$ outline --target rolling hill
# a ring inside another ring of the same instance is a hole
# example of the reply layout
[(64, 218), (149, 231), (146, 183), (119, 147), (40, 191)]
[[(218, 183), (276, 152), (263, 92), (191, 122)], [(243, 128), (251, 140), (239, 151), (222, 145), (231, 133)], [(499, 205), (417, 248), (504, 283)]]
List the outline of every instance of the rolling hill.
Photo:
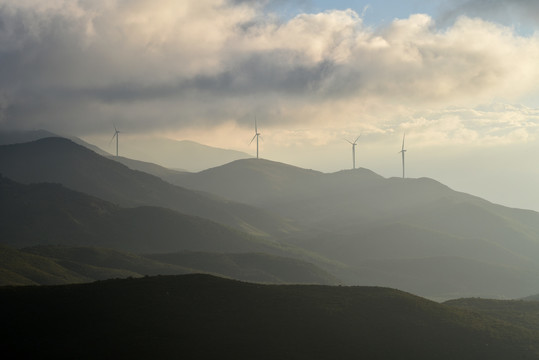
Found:
[(45, 138), (54, 137), (63, 137), (72, 141), (77, 144), (85, 147), (95, 152), (100, 155), (105, 156), (111, 156), (109, 153), (96, 146), (85, 141), (77, 137), (71, 136), (61, 136), (57, 134), (50, 132), (46, 130), (33, 130), (29, 131), (0, 131), (0, 145), (6, 145), (30, 142)]
[(480, 313), (508, 323), (515, 324), (521, 327), (529, 329), (533, 331), (539, 332), (539, 301), (507, 300), (486, 299), (478, 298), (464, 298), (447, 301), (444, 304), (460, 309), (464, 309)]
[[(266, 160), (246, 159), (196, 173), (177, 174), (173, 181), (186, 187), (209, 192), (276, 212), (294, 220), (309, 231), (287, 237), (286, 242), (348, 265), (356, 270), (339, 276), (353, 284), (364, 283), (390, 285), (425, 296), (447, 299), (448, 294), (458, 297), (467, 296), (519, 297), (536, 292), (539, 285), (539, 231), (539, 213), (500, 206), (471, 195), (455, 191), (437, 181), (426, 178), (412, 179), (384, 178), (366, 169), (348, 170), (327, 174)], [(458, 268), (464, 264), (468, 272), (460, 275), (443, 269)], [(482, 280), (489, 274), (498, 281), (498, 286)], [(447, 292), (440, 292), (439, 284), (448, 284)], [(462, 276), (468, 276), (462, 286), (458, 285)], [(445, 259), (440, 264), (436, 259)]]
[[(39, 285), (62, 284), (70, 284), (84, 282), (88, 282), (98, 279), (86, 276), (71, 270), (59, 264), (53, 259), (38, 255), (26, 253), (4, 245), (0, 245), (0, 286), (13, 285)], [(103, 279), (119, 277), (125, 277), (133, 275), (132, 273), (111, 270)]]
[(146, 206), (131, 208), (123, 208), (98, 198), (68, 189), (58, 184), (21, 184), (0, 176), (0, 192), (2, 200), (0, 204), (0, 235), (1, 243), (19, 248), (37, 245), (57, 245), (102, 247), (141, 253), (173, 252), (182, 250), (224, 252), (243, 252), (264, 251), (276, 253), (285, 251), (274, 243), (248, 235), (203, 218), (182, 214), (169, 209)]
[[(0, 255), (4, 260), (0, 265), (0, 284), (7, 285), (50, 284), (74, 283), (118, 277), (199, 272), (213, 273), (249, 281), (280, 283), (309, 283), (332, 284), (339, 282), (335, 277), (314, 265), (289, 256), (309, 258), (299, 250), (256, 238), (205, 219), (182, 214), (168, 209), (152, 207), (123, 208), (91, 196), (70, 190), (58, 184), (38, 184), (24, 185), (0, 176), (0, 243), (23, 249), (16, 250), (8, 247), (0, 247)], [(151, 257), (136, 255), (130, 252), (145, 253), (162, 253)], [(167, 256), (166, 252), (176, 252)]]
[(43, 285), (85, 283), (97, 280), (158, 275), (175, 275), (193, 273), (202, 273), (213, 274), (240, 280), (262, 283), (281, 284), (338, 284), (339, 280), (312, 264), (301, 260), (273, 255), (256, 253), (244, 253), (234, 254), (228, 253), (182, 252), (166, 254), (141, 255), (110, 249), (91, 247), (71, 247), (60, 245), (43, 245), (20, 249), (15, 249), (0, 244), (0, 286), (11, 285)]
[(265, 253), (215, 253), (184, 251), (179, 253), (153, 254), (145, 255), (145, 257), (165, 263), (194, 269), (198, 272), (212, 273), (244, 281), (279, 284), (283, 283), (294, 284), (311, 284), (334, 285), (343, 282), (331, 274), (312, 263), (289, 257), (277, 256)]
[(372, 287), (286, 286), (250, 284), (202, 275), (183, 275), (105, 281), (80, 285), (35, 287), (0, 287), (3, 305), (0, 310), (3, 321), (1, 355), (6, 358), (51, 357), (91, 358), (184, 358), (213, 359), (221, 357), (240, 359), (342, 359), (346, 358), (391, 359), (535, 359), (539, 357), (539, 333), (521, 324), (504, 321), (485, 315), (430, 301), (392, 289)]
[[(174, 186), (154, 176), (132, 170), (63, 139), (43, 139), (36, 142), (0, 147), (0, 171), (25, 183), (44, 181), (60, 182), (67, 186), (125, 206), (156, 205), (211, 219), (257, 235), (273, 236), (277, 247), (300, 249), (309, 261), (318, 258), (317, 264), (349, 284), (377, 284), (392, 286), (424, 296), (439, 299), (470, 296), (486, 296), (498, 298), (516, 298), (536, 293), (539, 287), (539, 213), (504, 207), (473, 196), (455, 191), (431, 179), (386, 179), (366, 169), (350, 170), (327, 174), (266, 160), (246, 159), (197, 173), (165, 172), (171, 181), (192, 189)], [(142, 225), (147, 218), (154, 224), (164, 221), (171, 225), (173, 216), (161, 209), (162, 214), (155, 217), (155, 210), (140, 208), (120, 211), (111, 223), (129, 223), (136, 239), (146, 238), (154, 233), (166, 239), (162, 231), (172, 232), (165, 224), (149, 229)], [(207, 252), (222, 252), (219, 242), (210, 247), (186, 249)], [(110, 238), (114, 232), (105, 230), (109, 225), (102, 225), (102, 239)], [(150, 164), (145, 164), (145, 168), (162, 170)], [(155, 252), (138, 247), (137, 252)], [(267, 249), (247, 249), (247, 251), (271, 251)], [(484, 280), (490, 276), (495, 283)], [(463, 268), (466, 272), (451, 270)], [(169, 247), (165, 251), (177, 251)]]
[(266, 236), (270, 234), (282, 234), (295, 230), (292, 225), (280, 217), (250, 206), (218, 198), (213, 196), (172, 185), (155, 176), (130, 169), (119, 163), (99, 155), (69, 140), (61, 138), (46, 138), (28, 143), (0, 146), (0, 173), (16, 181), (28, 184), (44, 182), (60, 183), (69, 188), (124, 206), (137, 206), (148, 205), (169, 208), (183, 213), (207, 218), (253, 234)]
[[(178, 174), (174, 182), (190, 188), (205, 191), (224, 197), (278, 212), (316, 230), (316, 238), (342, 238), (349, 242), (368, 241), (373, 238), (370, 244), (381, 241), (400, 240), (403, 244), (398, 251), (393, 252), (393, 246), (384, 246), (379, 249), (388, 249), (390, 258), (402, 251), (405, 243), (421, 239), (422, 249), (411, 244), (409, 252), (419, 251), (422, 255), (460, 255), (471, 252), (475, 248), (478, 256), (498, 262), (504, 259), (512, 264), (536, 259), (539, 255), (539, 213), (527, 210), (514, 209), (494, 204), (474, 196), (455, 191), (436, 181), (428, 178), (410, 179), (391, 178), (386, 179), (366, 169), (350, 170), (327, 174), (266, 160), (246, 159), (197, 173)], [(426, 254), (423, 249), (435, 244), (432, 248), (443, 249), (443, 252)], [(455, 243), (453, 254), (449, 250), (451, 243)], [(380, 251), (375, 257), (385, 257)], [(303, 245), (308, 246), (308, 240)]]
[(112, 160), (116, 161), (126, 166), (131, 169), (147, 173), (158, 177), (170, 183), (174, 183), (173, 180), (185, 171), (174, 170), (167, 168), (161, 166), (153, 163), (136, 160), (120, 156), (109, 156), (108, 158)]

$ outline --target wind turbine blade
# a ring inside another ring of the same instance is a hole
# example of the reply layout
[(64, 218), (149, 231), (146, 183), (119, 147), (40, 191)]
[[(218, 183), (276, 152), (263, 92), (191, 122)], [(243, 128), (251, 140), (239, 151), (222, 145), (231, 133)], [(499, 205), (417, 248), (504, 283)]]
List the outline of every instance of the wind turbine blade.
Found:
[(257, 136), (257, 134), (255, 134), (249, 144), (251, 144)]
[(403, 135), (402, 150), (404, 150), (405, 136), (405, 132)]
[(354, 143), (358, 143), (357, 142), (361, 135), (359, 135), (354, 141)]
[(350, 141), (346, 139), (343, 139), (346, 141), (352, 145), (354, 144)]
[(116, 131), (112, 137), (109, 142), (109, 147), (110, 145), (114, 139), (117, 135), (117, 133)]

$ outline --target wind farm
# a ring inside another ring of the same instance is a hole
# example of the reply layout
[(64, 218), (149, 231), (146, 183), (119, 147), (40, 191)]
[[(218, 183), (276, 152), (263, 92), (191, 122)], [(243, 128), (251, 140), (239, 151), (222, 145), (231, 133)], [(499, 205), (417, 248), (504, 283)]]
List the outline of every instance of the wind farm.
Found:
[[(190, 165), (184, 167), (179, 161), (177, 165), (168, 165), (171, 161), (163, 162), (159, 162), (159, 156), (141, 160), (145, 161), (154, 162), (166, 167), (190, 169), (194, 167), (196, 171), (204, 170), (205, 168), (222, 164), (235, 159), (246, 158), (252, 155), (238, 151), (224, 150), (231, 154), (226, 156), (220, 162), (209, 162), (210, 166), (200, 168), (196, 165), (198, 161), (202, 167), (208, 158), (202, 158), (192, 157), (192, 151), (196, 154), (202, 154), (207, 152), (208, 157), (213, 156), (208, 152), (211, 148), (206, 145), (202, 145), (193, 141), (185, 140), (177, 141), (163, 138), (150, 141), (138, 140), (132, 143), (129, 137), (124, 138), (124, 150), (133, 157), (143, 157), (148, 154), (150, 154), (152, 149), (157, 149), (162, 148), (166, 153), (162, 154), (161, 158), (171, 157), (166, 154), (177, 144), (178, 150), (186, 160), (188, 155)], [(256, 152), (254, 157), (260, 159), (260, 140), (263, 140), (258, 124), (258, 120), (255, 117), (254, 126), (254, 133), (249, 141), (249, 145), (256, 143)], [(346, 138), (343, 140), (352, 146), (352, 169), (357, 169), (357, 150), (358, 142), (362, 137), (362, 133), (354, 138)], [(113, 122), (114, 132), (112, 138), (109, 138), (108, 145), (115, 141), (115, 152), (114, 156), (119, 157), (119, 135), (121, 132)], [(400, 152), (402, 160), (401, 176), (405, 178), (405, 135), (404, 133)], [(170, 158), (182, 159), (182, 157), (175, 156)], [(196, 144), (197, 147), (205, 147), (206, 149), (192, 147)], [(300, 162), (297, 166), (302, 166)]]

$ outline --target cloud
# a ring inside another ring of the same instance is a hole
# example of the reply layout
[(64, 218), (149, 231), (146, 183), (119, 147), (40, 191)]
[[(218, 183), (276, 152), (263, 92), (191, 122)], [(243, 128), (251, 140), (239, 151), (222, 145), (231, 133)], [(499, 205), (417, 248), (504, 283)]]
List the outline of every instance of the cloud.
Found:
[[(471, 108), (493, 100), (510, 103), (539, 88), (539, 37), (518, 35), (511, 28), (477, 18), (461, 17), (450, 26), (440, 29), (430, 16), (419, 14), (394, 21), (383, 28), (375, 29), (365, 26), (360, 15), (350, 10), (299, 14), (291, 18), (281, 18), (273, 11), (279, 2), (228, 1), (220, 0), (177, 1), (167, 0), (156, 3), (148, 0), (5, 1), (0, 6), (0, 125), (13, 128), (44, 128), (81, 135), (109, 130), (111, 119), (132, 133), (216, 127), (233, 122), (249, 128), (255, 115), (267, 127), (280, 127), (287, 134), (295, 134), (295, 129), (310, 127), (333, 128), (332, 137), (342, 136), (337, 128), (368, 129), (373, 133), (386, 133), (406, 125), (425, 129), (441, 128), (467, 139), (484, 139), (485, 130), (471, 125), (458, 111), (439, 119), (435, 115), (450, 107)], [(316, 143), (328, 142), (319, 130), (311, 130), (309, 137)], [(492, 113), (493, 121), (506, 124), (503, 113)], [(518, 128), (514, 139), (523, 139), (523, 129)], [(447, 136), (447, 132), (438, 131), (437, 136)]]
[(465, 14), (470, 17), (479, 17), (485, 19), (502, 23), (510, 26), (535, 25), (539, 19), (539, 2), (532, 0), (455, 0), (446, 4), (440, 17), (441, 22), (451, 22), (463, 14)]

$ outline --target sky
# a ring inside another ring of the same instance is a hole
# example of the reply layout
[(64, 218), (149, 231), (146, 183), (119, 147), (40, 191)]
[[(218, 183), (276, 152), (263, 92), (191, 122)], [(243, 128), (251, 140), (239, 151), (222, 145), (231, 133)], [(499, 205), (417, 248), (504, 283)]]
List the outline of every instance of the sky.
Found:
[(248, 143), (254, 134), (255, 117), (263, 139), (260, 143), (260, 157), (326, 172), (352, 168), (352, 148), (346, 141), (360, 136), (356, 150), (356, 166), (368, 168), (386, 177), (402, 175), (400, 149), (406, 132), (406, 177), (431, 177), (459, 191), (467, 192), (504, 205), (539, 210), (539, 34), (539, 2), (530, 0), (436, 0), (432, 1), (212, 0), (0, 0), (0, 128), (7, 130), (45, 130), (83, 138), (112, 153), (113, 122), (122, 131), (120, 148), (137, 144), (137, 139), (151, 136), (193, 140), (204, 144), (256, 154), (256, 145)]

